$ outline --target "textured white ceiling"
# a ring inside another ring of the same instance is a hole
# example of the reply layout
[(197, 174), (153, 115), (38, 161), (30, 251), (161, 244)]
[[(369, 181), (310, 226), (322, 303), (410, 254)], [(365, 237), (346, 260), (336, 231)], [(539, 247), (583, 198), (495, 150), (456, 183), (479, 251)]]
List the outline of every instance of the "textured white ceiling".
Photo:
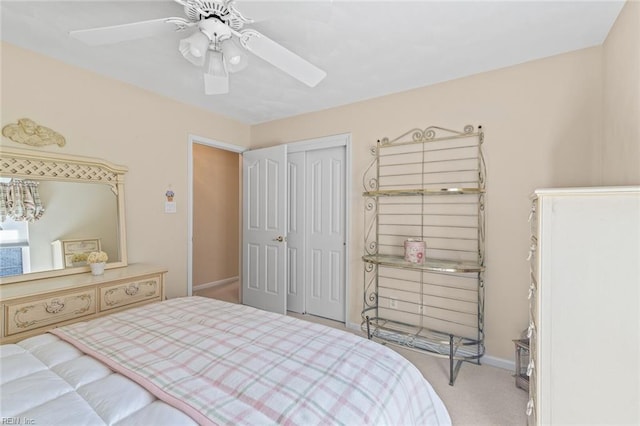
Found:
[(107, 46), (89, 47), (67, 36), (69, 31), (174, 16), (183, 17), (183, 8), (175, 2), (162, 0), (132, 1), (13, 1), (1, 0), (0, 5), (1, 39), (8, 42), (108, 76), (183, 102), (201, 107), (248, 124), (255, 124), (390, 94), (574, 50), (602, 44), (625, 1), (329, 1), (259, 1), (237, 0), (236, 9), (257, 22), (245, 26), (259, 31), (326, 71), (329, 75), (315, 88), (308, 87), (257, 57), (251, 56), (248, 68), (230, 76), (230, 94), (204, 96), (202, 70), (186, 61), (177, 50), (178, 41), (188, 33), (174, 33)]

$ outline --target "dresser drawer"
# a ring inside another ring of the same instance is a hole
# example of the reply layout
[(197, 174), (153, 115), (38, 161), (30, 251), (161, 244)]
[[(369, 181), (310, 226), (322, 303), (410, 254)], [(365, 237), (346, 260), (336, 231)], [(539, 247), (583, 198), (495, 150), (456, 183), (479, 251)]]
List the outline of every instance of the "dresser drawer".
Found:
[(19, 333), (91, 315), (96, 313), (96, 294), (94, 288), (76, 292), (45, 297), (21, 303), (13, 303), (9, 302), (4, 305), (4, 312), (5, 336), (10, 336)]
[(162, 293), (161, 287), (162, 275), (158, 275), (135, 280), (135, 281), (122, 282), (118, 284), (100, 287), (100, 312), (105, 311), (127, 305), (144, 301), (156, 299), (160, 301)]

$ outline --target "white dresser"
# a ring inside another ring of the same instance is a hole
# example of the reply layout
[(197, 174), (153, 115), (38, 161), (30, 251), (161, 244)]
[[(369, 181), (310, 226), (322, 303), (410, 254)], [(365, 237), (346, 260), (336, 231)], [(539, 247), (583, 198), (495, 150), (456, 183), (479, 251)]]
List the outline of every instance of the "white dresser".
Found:
[(530, 400), (528, 408), (530, 424), (555, 425), (578, 424), (640, 424), (640, 187), (603, 187), (595, 188), (542, 189), (535, 192), (532, 211), (530, 318)]
[(125, 267), (109, 269), (102, 275), (94, 276), (89, 273), (83, 273), (0, 285), (0, 305), (2, 312), (0, 323), (0, 343), (12, 343), (34, 335), (43, 333), (52, 328), (79, 321), (85, 321), (95, 317), (164, 299), (164, 282), (165, 268), (142, 264), (132, 264)]

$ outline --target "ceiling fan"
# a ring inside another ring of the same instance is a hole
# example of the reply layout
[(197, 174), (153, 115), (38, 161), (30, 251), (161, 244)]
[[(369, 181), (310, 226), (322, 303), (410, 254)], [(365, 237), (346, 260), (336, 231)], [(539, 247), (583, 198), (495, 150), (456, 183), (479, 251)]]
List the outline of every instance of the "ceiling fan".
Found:
[(179, 51), (187, 60), (195, 65), (204, 67), (204, 92), (208, 95), (229, 93), (229, 74), (244, 69), (247, 64), (246, 50), (261, 58), (310, 87), (315, 87), (327, 73), (286, 48), (253, 29), (242, 29), (244, 25), (254, 21), (243, 16), (235, 7), (235, 0), (173, 0), (184, 7), (184, 12), (187, 18), (171, 17), (137, 22), (113, 26), (71, 31), (69, 35), (91, 46), (110, 44), (152, 36), (170, 31), (183, 31), (195, 27), (196, 31), (179, 42)]

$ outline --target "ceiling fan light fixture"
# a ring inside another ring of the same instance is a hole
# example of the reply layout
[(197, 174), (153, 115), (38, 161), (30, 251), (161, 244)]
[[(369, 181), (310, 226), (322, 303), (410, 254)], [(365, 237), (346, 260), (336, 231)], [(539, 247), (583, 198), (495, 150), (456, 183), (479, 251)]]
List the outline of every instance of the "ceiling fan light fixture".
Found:
[(207, 51), (209, 47), (210, 41), (206, 35), (200, 32), (196, 32), (190, 36), (179, 41), (179, 50), (184, 57), (190, 62), (198, 66), (204, 66)]
[(210, 95), (229, 93), (229, 79), (226, 67), (223, 59), (223, 55), (220, 51), (210, 51), (207, 65), (207, 69), (204, 75), (205, 94)]
[(222, 42), (220, 47), (228, 72), (234, 73), (243, 70), (248, 64), (248, 55), (238, 45), (233, 39), (227, 39)]
[(229, 73), (241, 71), (248, 65), (248, 55), (253, 54), (308, 86), (313, 87), (326, 77), (326, 72), (280, 44), (253, 29), (242, 29), (244, 24), (254, 22), (244, 17), (235, 7), (234, 0), (174, 0), (183, 6), (187, 19), (180, 17), (170, 17), (70, 32), (73, 37), (90, 45), (101, 45), (142, 38), (164, 33), (170, 30), (183, 31), (187, 29), (195, 30), (191, 35), (180, 40), (178, 49), (185, 59), (196, 66), (204, 68), (204, 77), (207, 94), (227, 93), (229, 89)]
[(199, 22), (198, 27), (202, 33), (204, 33), (208, 38), (212, 40), (221, 41), (227, 39), (231, 36), (231, 31), (229, 27), (225, 24), (216, 18), (207, 18), (209, 19), (204, 19)]

